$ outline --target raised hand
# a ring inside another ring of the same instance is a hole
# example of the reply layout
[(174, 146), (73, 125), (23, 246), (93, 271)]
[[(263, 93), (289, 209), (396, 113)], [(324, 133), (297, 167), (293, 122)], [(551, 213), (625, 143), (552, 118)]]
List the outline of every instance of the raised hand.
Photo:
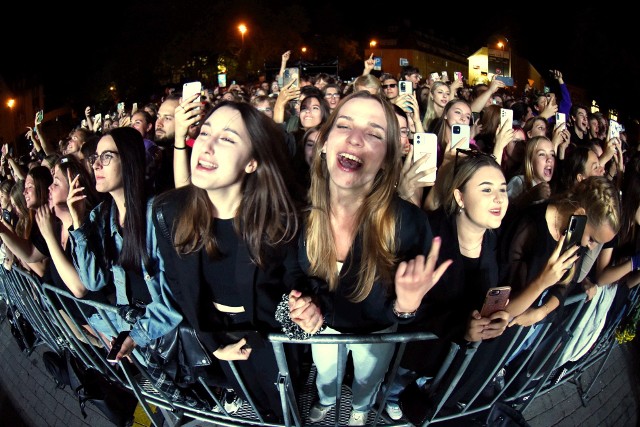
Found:
[(539, 278), (546, 287), (552, 286), (561, 280), (564, 275), (573, 265), (579, 257), (578, 252), (579, 246), (575, 245), (569, 248), (565, 251), (561, 253), (563, 243), (565, 242), (566, 235), (562, 234), (556, 247), (552, 253), (539, 277)]
[(175, 142), (181, 141), (177, 146), (183, 146), (182, 141), (186, 140), (189, 127), (193, 125), (203, 118), (204, 114), (200, 100), (200, 94), (198, 93), (186, 99), (181, 100), (181, 103), (176, 107), (174, 115), (175, 121)]
[(373, 58), (374, 53), (371, 53), (370, 57), (364, 61), (364, 70), (363, 75), (370, 74), (370, 73), (374, 68), (375, 64), (375, 60)]
[(69, 169), (67, 172), (67, 177), (70, 184), (69, 193), (67, 197), (67, 205), (72, 218), (74, 230), (75, 229), (79, 228), (84, 220), (85, 210), (85, 204), (84, 199), (87, 197), (84, 193), (84, 187), (79, 187), (79, 174), (72, 178)]
[(438, 281), (453, 261), (449, 260), (444, 261), (436, 269), (436, 264), (438, 257), (441, 244), (441, 237), (434, 237), (431, 248), (427, 257), (420, 255), (409, 261), (404, 261), (400, 263), (396, 272), (395, 279), (396, 302), (395, 309), (399, 312), (412, 312), (417, 310), (424, 296)]
[(416, 171), (427, 162), (429, 154), (420, 158), (414, 164), (413, 159), (413, 152), (414, 148), (411, 144), (409, 147), (409, 151), (404, 162), (399, 181), (397, 187), (397, 191), (400, 197), (408, 201), (415, 203), (414, 197), (418, 189), (429, 186), (433, 186), (435, 182), (424, 182), (420, 180), (422, 178), (434, 172), (435, 167), (419, 172)]
[(51, 210), (48, 205), (43, 205), (36, 209), (35, 219), (37, 223), (39, 229), (44, 239), (48, 242), (55, 238), (53, 226), (53, 219)]

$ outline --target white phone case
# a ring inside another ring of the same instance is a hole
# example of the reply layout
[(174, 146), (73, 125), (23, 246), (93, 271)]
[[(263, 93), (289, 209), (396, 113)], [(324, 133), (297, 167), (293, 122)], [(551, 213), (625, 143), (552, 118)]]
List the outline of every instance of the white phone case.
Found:
[[(426, 163), (417, 170), (416, 173), (421, 172), (428, 169), (437, 167), (437, 135), (432, 133), (415, 133), (413, 140), (413, 161), (415, 162), (424, 156), (429, 155)], [(420, 179), (421, 182), (435, 182), (436, 176), (436, 170), (434, 172)]]
[(513, 121), (513, 109), (501, 108), (500, 117), (500, 121), (501, 127), (505, 123), (507, 122), (511, 124), (512, 127)]
[[(469, 149), (470, 135), (470, 129), (469, 125), (459, 124), (452, 125), (451, 138), (451, 150), (455, 150), (458, 148), (465, 149)], [(463, 140), (464, 138), (464, 142), (460, 142)]]

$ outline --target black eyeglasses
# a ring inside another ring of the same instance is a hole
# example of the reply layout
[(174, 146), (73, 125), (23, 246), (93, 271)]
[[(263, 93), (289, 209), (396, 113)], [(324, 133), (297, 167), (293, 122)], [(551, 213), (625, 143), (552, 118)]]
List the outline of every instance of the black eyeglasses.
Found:
[(120, 154), (116, 151), (112, 151), (108, 150), (103, 152), (99, 155), (98, 154), (94, 154), (88, 157), (89, 164), (92, 165), (99, 159), (102, 166), (108, 166), (113, 158)]
[(383, 84), (382, 87), (384, 89), (392, 88), (396, 88), (397, 86), (397, 84)]
[(456, 148), (456, 154), (454, 166), (454, 176), (457, 172), (459, 163), (458, 162), (460, 152), (465, 155), (461, 158), (489, 158), (496, 162), (497, 162), (495, 156), (492, 154), (487, 153), (474, 149), (468, 149)]

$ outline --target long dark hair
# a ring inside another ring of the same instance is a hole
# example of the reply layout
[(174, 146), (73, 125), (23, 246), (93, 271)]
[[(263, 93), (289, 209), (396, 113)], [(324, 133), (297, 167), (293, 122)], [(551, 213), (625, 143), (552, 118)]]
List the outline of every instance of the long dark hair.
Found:
[[(266, 259), (266, 249), (291, 240), (298, 231), (297, 213), (287, 185), (291, 183), (291, 171), (283, 138), (284, 134), (273, 121), (247, 103), (239, 103), (231, 101), (223, 101), (210, 110), (204, 119), (205, 122), (214, 112), (223, 107), (234, 109), (240, 114), (248, 133), (251, 146), (251, 155), (257, 162), (257, 169), (252, 173), (244, 175), (242, 185), (242, 198), (234, 222), (235, 229), (246, 243), (253, 260), (259, 267), (264, 267)], [(204, 247), (211, 258), (215, 259), (219, 253), (214, 233), (214, 207), (205, 190), (190, 184), (188, 188), (188, 201), (181, 208), (173, 231), (174, 245), (178, 253), (185, 254), (196, 252)], [(171, 200), (172, 190), (162, 195), (162, 200)]]
[(46, 167), (41, 165), (31, 168), (27, 174), (32, 177), (34, 184), (34, 188), (37, 199), (36, 205), (32, 208), (37, 208), (47, 203), (49, 194), (49, 187), (53, 181), (51, 171)]
[(147, 265), (149, 258), (146, 243), (146, 209), (147, 197), (144, 180), (145, 168), (145, 148), (143, 138), (137, 130), (131, 127), (119, 127), (111, 129), (106, 133), (114, 139), (119, 154), (124, 191), (126, 212), (123, 228), (123, 247), (118, 260), (119, 264), (126, 268), (140, 273), (142, 265)]

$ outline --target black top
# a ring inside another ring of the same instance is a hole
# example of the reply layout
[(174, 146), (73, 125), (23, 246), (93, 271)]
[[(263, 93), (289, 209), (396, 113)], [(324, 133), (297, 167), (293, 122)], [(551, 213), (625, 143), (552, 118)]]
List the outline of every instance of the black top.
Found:
[[(398, 322), (398, 317), (393, 314), (392, 305), (395, 299), (394, 283), (386, 283), (376, 280), (370, 293), (362, 302), (354, 303), (347, 297), (354, 292), (358, 279), (358, 271), (362, 254), (362, 235), (359, 231), (340, 273), (340, 279), (336, 292), (329, 292), (326, 282), (317, 278), (312, 278), (312, 282), (315, 286), (314, 291), (319, 298), (320, 307), (328, 325), (339, 332), (365, 334), (385, 329)], [(398, 262), (414, 259), (419, 254), (427, 255), (431, 245), (432, 235), (426, 213), (416, 206), (397, 197), (393, 202), (397, 215), (396, 229), (397, 237), (397, 247), (396, 254)], [(298, 246), (298, 259), (303, 271), (309, 271), (310, 265), (303, 238), (301, 234)]]
[[(218, 311), (212, 305), (213, 299), (210, 288), (203, 276), (216, 267), (206, 263), (216, 264), (217, 261), (204, 262), (209, 258), (202, 254), (205, 250), (185, 255), (179, 255), (174, 248), (170, 232), (181, 208), (186, 205), (189, 187), (182, 187), (156, 198), (153, 219), (160, 251), (163, 258), (166, 278), (175, 299), (175, 307), (196, 331), (203, 344), (212, 352), (230, 342), (236, 342), (238, 338), (229, 338), (227, 331), (250, 328), (263, 333), (280, 331), (281, 326), (275, 319), (276, 308), (282, 297), (289, 289), (297, 286), (290, 284), (289, 272), (284, 265), (288, 252), (290, 257), (295, 257), (295, 250), (289, 245), (283, 245), (270, 249), (265, 258), (265, 266), (262, 270), (252, 261), (247, 247), (243, 240), (237, 238), (236, 254), (233, 262), (219, 277), (232, 283), (238, 295), (238, 302), (229, 305), (242, 305), (246, 312), (241, 316), (232, 316)], [(159, 221), (158, 216), (163, 216), (167, 234)], [(236, 322), (236, 317), (242, 318), (242, 323)], [(299, 279), (304, 279), (300, 273)]]
[(242, 305), (242, 299), (238, 293), (237, 285), (234, 276), (227, 273), (235, 269), (239, 239), (233, 227), (233, 219), (214, 219), (214, 232), (220, 253), (220, 257), (212, 263), (206, 251), (201, 251), (203, 274), (203, 278), (208, 286), (212, 296), (212, 300), (204, 302), (210, 304), (213, 302), (234, 307)]

